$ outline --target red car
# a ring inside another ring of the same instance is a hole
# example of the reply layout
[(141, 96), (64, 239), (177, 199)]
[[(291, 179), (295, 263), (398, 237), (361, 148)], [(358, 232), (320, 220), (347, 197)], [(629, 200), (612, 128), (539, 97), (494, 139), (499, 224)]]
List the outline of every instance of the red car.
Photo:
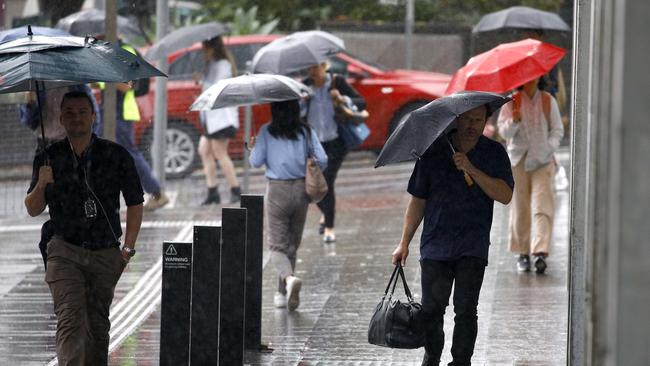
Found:
[[(367, 100), (367, 109), (370, 115), (366, 122), (372, 133), (360, 148), (379, 150), (393, 130), (405, 116), (413, 110), (443, 95), (450, 80), (450, 75), (429, 72), (405, 70), (388, 70), (378, 65), (363, 61), (343, 51), (330, 60), (332, 72), (347, 76), (349, 83)], [(192, 73), (202, 69), (203, 63), (201, 43), (188, 47), (169, 56), (167, 149), (166, 158), (166, 172), (169, 177), (182, 177), (190, 174), (200, 161), (197, 152), (197, 142), (202, 131), (197, 112), (191, 112), (187, 109), (201, 92), (201, 87), (192, 80)], [(245, 72), (247, 63), (261, 47), (282, 36), (276, 35), (227, 36), (225, 43), (235, 59), (240, 74)], [(136, 142), (142, 151), (149, 151), (153, 133), (153, 113), (154, 89), (153, 84), (148, 95), (138, 98), (142, 120), (136, 126)], [(270, 119), (270, 110), (268, 105), (253, 106), (253, 135)], [(243, 107), (240, 111), (241, 125), (237, 138), (230, 145), (231, 156), (240, 157), (243, 152), (243, 126), (244, 112)]]

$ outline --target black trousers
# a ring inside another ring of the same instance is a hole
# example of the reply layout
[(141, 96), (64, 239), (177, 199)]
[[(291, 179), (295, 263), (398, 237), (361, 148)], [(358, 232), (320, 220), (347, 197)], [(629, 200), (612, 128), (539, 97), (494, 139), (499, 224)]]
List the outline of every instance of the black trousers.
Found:
[(477, 306), (487, 261), (477, 257), (464, 257), (455, 261), (437, 261), (425, 259), (421, 260), (422, 303), (427, 321), (427, 329), (425, 347), (426, 352), (422, 365), (439, 365), (444, 342), (444, 316), (454, 282), (455, 282), (453, 301), (455, 316), (454, 321), (455, 323), (451, 351), (453, 360), (449, 365), (459, 366), (471, 365), (471, 360), (477, 335)]
[(325, 219), (325, 227), (330, 228), (334, 228), (335, 218), (335, 208), (336, 204), (335, 189), (335, 182), (338, 172), (347, 153), (347, 148), (341, 138), (339, 137), (334, 140), (321, 143), (328, 158), (327, 166), (323, 173), (323, 174), (328, 186), (328, 191), (325, 197), (317, 204)]

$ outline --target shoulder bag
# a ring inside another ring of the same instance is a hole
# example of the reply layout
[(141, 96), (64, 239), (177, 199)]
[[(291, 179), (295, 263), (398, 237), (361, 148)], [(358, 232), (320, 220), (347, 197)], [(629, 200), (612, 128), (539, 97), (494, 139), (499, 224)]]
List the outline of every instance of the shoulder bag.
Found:
[[(338, 126), (338, 134), (341, 137), (347, 148), (353, 148), (359, 146), (366, 140), (370, 133), (369, 129), (364, 120), (368, 117), (368, 113), (366, 110), (360, 111), (354, 111), (349, 108), (343, 103), (334, 103), (335, 119)], [(338, 89), (339, 80), (344, 80), (337, 74), (332, 74), (332, 88)]]
[(327, 183), (321, 170), (313, 155), (311, 145), (311, 136), (310, 131), (305, 130), (304, 136), (306, 143), (305, 186), (306, 193), (312, 203), (318, 203), (324, 198), (328, 191)]
[[(396, 265), (382, 299), (376, 307), (375, 311), (370, 321), (368, 332), (368, 342), (375, 345), (392, 348), (411, 349), (419, 348), (424, 346), (425, 338), (425, 329), (423, 316), (422, 305), (413, 301), (412, 296), (405, 279), (402, 266)], [(407, 302), (402, 302), (392, 298), (395, 288), (400, 276), (401, 276), (407, 298)]]

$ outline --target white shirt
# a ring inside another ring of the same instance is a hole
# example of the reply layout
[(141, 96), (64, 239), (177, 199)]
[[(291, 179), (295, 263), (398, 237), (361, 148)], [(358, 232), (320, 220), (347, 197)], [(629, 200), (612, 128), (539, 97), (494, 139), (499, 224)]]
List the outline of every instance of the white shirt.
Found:
[(512, 116), (513, 102), (509, 102), (501, 108), (497, 124), (499, 133), (507, 142), (507, 149), (512, 166), (516, 166), (524, 155), (526, 155), (524, 170), (533, 171), (547, 164), (552, 160), (554, 152), (558, 149), (564, 133), (564, 129), (556, 100), (549, 93), (550, 109), (548, 119), (544, 112), (542, 93), (539, 89), (531, 99), (525, 92), (518, 92), (521, 96), (520, 101), (521, 122), (515, 123)]
[[(213, 110), (201, 111), (201, 120), (206, 129), (207, 133), (210, 134), (231, 126), (239, 128), (239, 116), (237, 107), (227, 107)], [(203, 75), (202, 90), (204, 91), (220, 80), (233, 77), (231, 64), (225, 59), (220, 59), (222, 60), (210, 62)]]

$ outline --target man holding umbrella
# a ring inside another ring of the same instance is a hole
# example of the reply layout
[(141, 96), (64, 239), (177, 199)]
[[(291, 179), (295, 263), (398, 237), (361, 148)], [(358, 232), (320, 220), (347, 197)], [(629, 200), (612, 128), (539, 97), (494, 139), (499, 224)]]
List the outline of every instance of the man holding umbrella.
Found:
[[(92, 134), (92, 126), (96, 117), (90, 96), (83, 92), (71, 92), (64, 95), (61, 105), (61, 124), (66, 132), (66, 139), (55, 143), (35, 157), (32, 180), (24, 203), (30, 216), (38, 216), (48, 205), (53, 227), (54, 236), (47, 245), (47, 264), (46, 279), (52, 295), (57, 319), (56, 347), (59, 365), (107, 365), (110, 323), (109, 314), (115, 287), (126, 265), (135, 252), (134, 246), (139, 232), (143, 210), (143, 193), (133, 159), (123, 147)], [(124, 197), (127, 207), (124, 246), (120, 249), (121, 228), (119, 212), (120, 192)]]
[[(424, 219), (420, 247), (421, 261), (422, 303), (427, 323), (425, 346), (426, 352), (422, 365), (438, 365), (444, 344), (443, 317), (454, 284), (454, 297), (455, 325), (451, 351), (454, 361), (448, 365), (470, 365), (477, 334), (477, 312), (478, 300), (488, 256), (494, 200), (506, 205), (510, 202), (514, 186), (510, 164), (506, 151), (500, 144), (481, 135), (485, 124), (495, 105), (486, 104), (467, 110), (455, 119), (457, 129), (435, 140), (420, 157), (416, 164), (408, 185), (408, 191), (412, 196), (406, 210), (401, 241), (392, 254), (392, 263), (405, 265), (409, 252), (409, 245), (420, 223)], [(438, 105), (444, 105), (446, 97), (439, 99)], [(422, 122), (431, 125), (432, 120)]]

